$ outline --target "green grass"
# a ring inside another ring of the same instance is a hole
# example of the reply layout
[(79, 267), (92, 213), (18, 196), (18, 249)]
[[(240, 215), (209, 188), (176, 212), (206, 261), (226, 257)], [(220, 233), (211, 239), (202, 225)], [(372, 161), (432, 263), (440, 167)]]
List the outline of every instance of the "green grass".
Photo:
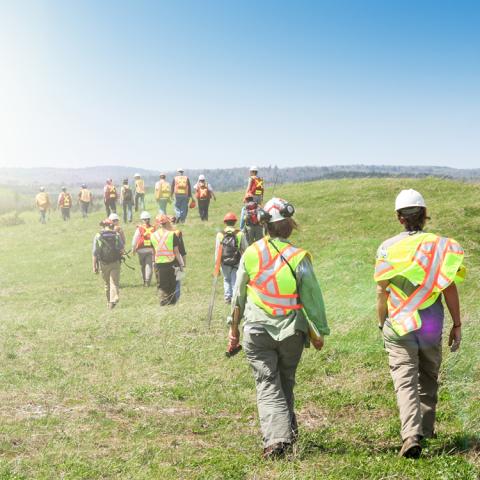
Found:
[[(480, 476), (480, 350), (478, 286), (480, 222), (479, 188), (474, 185), (433, 179), (413, 180), (364, 179), (319, 182), (278, 187), (276, 193), (295, 203), (301, 229), (292, 239), (313, 252), (316, 271), (322, 286), (332, 333), (323, 351), (306, 350), (299, 368), (296, 396), (302, 435), (296, 453), (287, 461), (265, 462), (260, 459), (261, 442), (255, 404), (254, 382), (243, 354), (228, 361), (225, 357), (227, 307), (221, 303), (220, 284), (212, 328), (207, 332), (206, 317), (210, 292), (214, 236), (226, 211), (239, 209), (240, 193), (219, 194), (211, 209), (211, 221), (203, 225), (194, 211), (183, 229), (188, 253), (188, 272), (179, 306), (159, 308), (155, 290), (141, 288), (139, 268), (134, 272), (123, 268), (120, 306), (110, 313), (106, 308), (101, 279), (91, 273), (91, 242), (101, 216), (100, 211), (83, 221), (77, 212), (69, 224), (64, 224), (55, 211), (47, 225), (39, 225), (36, 212), (21, 213), (26, 224), (0, 228), (0, 478), (9, 479), (131, 479), (172, 478), (209, 479), (474, 479)], [(375, 292), (372, 276), (375, 251), (379, 243), (399, 230), (392, 210), (395, 194), (403, 187), (420, 189), (428, 201), (431, 218), (430, 230), (456, 238), (466, 248), (469, 276), (461, 291), (465, 338), (460, 352), (452, 355), (446, 348), (442, 370), (437, 439), (430, 442), (423, 458), (417, 462), (397, 458), (399, 423), (392, 384), (375, 319)], [(131, 240), (133, 225), (125, 228)]]

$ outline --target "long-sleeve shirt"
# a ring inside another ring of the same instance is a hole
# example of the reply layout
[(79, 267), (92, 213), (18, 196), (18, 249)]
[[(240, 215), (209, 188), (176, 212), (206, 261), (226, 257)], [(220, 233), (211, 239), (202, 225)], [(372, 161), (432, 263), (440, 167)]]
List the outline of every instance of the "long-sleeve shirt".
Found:
[[(98, 257), (98, 241), (96, 241), (100, 238), (101, 232), (99, 232), (94, 236), (93, 240), (92, 253), (93, 256)], [(119, 234), (119, 246), (122, 251), (124, 248), (125, 243), (121, 236)]]
[(307, 255), (299, 264), (295, 272), (297, 284), (297, 291), (304, 309), (292, 310), (288, 315), (276, 316), (270, 315), (252, 301), (247, 295), (247, 286), (250, 280), (245, 268), (243, 255), (239, 267), (232, 302), (232, 313), (235, 306), (240, 307), (240, 318), (244, 317), (244, 327), (252, 331), (266, 330), (274, 340), (280, 341), (294, 334), (297, 329), (306, 333), (306, 346), (309, 345), (307, 316), (310, 321), (314, 323), (320, 334), (327, 336), (330, 332), (326, 317), (322, 293), (314, 272), (310, 259)]
[[(215, 252), (215, 264), (216, 264), (219, 252), (220, 245), (226, 233), (231, 232), (235, 232), (236, 230), (235, 227), (227, 226), (222, 232), (218, 232), (216, 237)], [(241, 235), (240, 240), (239, 250), (242, 255), (249, 245), (245, 234), (241, 231), (237, 231)]]

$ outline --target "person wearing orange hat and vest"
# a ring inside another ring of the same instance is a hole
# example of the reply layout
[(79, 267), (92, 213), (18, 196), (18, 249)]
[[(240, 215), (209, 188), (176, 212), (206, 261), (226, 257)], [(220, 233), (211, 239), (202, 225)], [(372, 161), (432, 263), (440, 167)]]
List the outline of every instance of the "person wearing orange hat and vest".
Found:
[(176, 304), (176, 279), (177, 270), (183, 272), (184, 268), (184, 264), (183, 259), (179, 251), (179, 241), (169, 217), (165, 215), (159, 215), (157, 218), (157, 229), (151, 237), (152, 245), (154, 249), (154, 261), (158, 292), (160, 302), (160, 306)]
[(234, 213), (230, 212), (224, 216), (225, 229), (221, 232), (218, 232), (216, 237), (215, 254), (215, 266), (219, 260), (224, 280), (224, 297), (225, 303), (230, 304), (233, 294), (233, 290), (236, 280), (236, 276), (241, 257), (248, 246), (247, 241), (243, 232), (235, 228), (237, 218)]
[(216, 197), (210, 184), (206, 182), (206, 177), (203, 174), (199, 175), (197, 183), (194, 186), (195, 196), (198, 202), (198, 208), (201, 221), (208, 221), (208, 213), (210, 201), (211, 197), (216, 201)]
[(263, 178), (257, 176), (258, 171), (258, 167), (252, 166), (250, 169), (250, 174), (246, 191), (246, 195), (252, 195), (253, 199), (257, 204), (262, 205), (263, 201), (264, 191), (264, 182)]
[(120, 202), (122, 206), (123, 214), (123, 219), (124, 223), (131, 222), (133, 221), (133, 215), (132, 210), (134, 202), (134, 197), (133, 192), (128, 183), (128, 178), (124, 178), (120, 194)]
[[(323, 347), (325, 335), (330, 333), (327, 323), (321, 290), (315, 275), (310, 254), (304, 249), (294, 246), (288, 239), (297, 225), (293, 218), (295, 207), (283, 199), (272, 198), (261, 212), (261, 221), (266, 224), (268, 235), (248, 247), (241, 258), (232, 301), (232, 316), (239, 310), (239, 318), (244, 317), (243, 332), (243, 347), (256, 381), (257, 403), (264, 448), (263, 453), (264, 458), (275, 458), (284, 456), (290, 449), (298, 435), (293, 392), (296, 370), (304, 348), (312, 343), (318, 351)], [(229, 336), (230, 346), (239, 345), (238, 332), (230, 326)]]
[(159, 177), (159, 181), (156, 182), (155, 187), (155, 198), (157, 202), (158, 206), (158, 210), (160, 214), (167, 214), (167, 205), (170, 200), (171, 193), (171, 189), (170, 184), (166, 181), (166, 177), (165, 173), (161, 173)]
[(62, 187), (61, 192), (58, 197), (57, 204), (61, 211), (63, 221), (68, 221), (70, 218), (70, 212), (72, 205), (72, 198), (66, 187)]
[(385, 348), (388, 354), (390, 371), (396, 394), (400, 414), (402, 445), (399, 455), (408, 458), (419, 458), (422, 448), (421, 439), (433, 437), (438, 393), (438, 377), (441, 360), (442, 333), (444, 320), (443, 297), (453, 321), (448, 343), (453, 351), (457, 350), (461, 341), (461, 323), (459, 298), (456, 284), (464, 280), (465, 272), (463, 264), (464, 252), (461, 246), (453, 239), (425, 232), (424, 227), (428, 219), (425, 200), (419, 192), (411, 189), (401, 191), (396, 199), (395, 208), (397, 219), (404, 228), (403, 232), (383, 242), (377, 252), (374, 278), (377, 284), (377, 314), (379, 326), (383, 333)]
[(46, 221), (46, 215), (49, 210), (50, 212), (51, 206), (49, 194), (45, 191), (45, 187), (40, 187), (39, 192), (35, 198), (35, 203), (40, 213), (40, 222), (45, 225)]
[(134, 198), (135, 206), (135, 212), (139, 211), (139, 210), (143, 211), (145, 208), (145, 186), (144, 181), (139, 173), (134, 174), (135, 184), (135, 200)]
[(147, 211), (143, 211), (140, 216), (143, 223), (137, 227), (132, 240), (132, 254), (138, 254), (142, 274), (143, 284), (146, 287), (150, 286), (153, 268), (153, 249), (151, 237), (155, 231), (155, 226), (150, 223), (151, 218), (150, 215)]
[(178, 223), (184, 223), (188, 214), (189, 204), (189, 199), (193, 201), (190, 180), (184, 173), (184, 168), (179, 168), (176, 175), (172, 181), (171, 188), (171, 195), (175, 195), (175, 201), (174, 205), (176, 218)]
[(244, 204), (240, 216), (240, 229), (245, 232), (248, 244), (251, 244), (260, 239), (264, 236), (264, 227), (260, 223), (258, 218), (259, 204), (254, 201), (253, 195), (247, 194), (244, 200)]
[(104, 202), (106, 211), (108, 217), (111, 213), (116, 213), (116, 203), (118, 196), (115, 185), (113, 184), (113, 180), (111, 179), (107, 179), (104, 188)]
[(83, 219), (84, 217), (85, 219), (88, 215), (89, 208), (93, 202), (93, 196), (91, 192), (87, 189), (87, 185), (82, 183), (80, 191), (78, 195), (78, 200)]

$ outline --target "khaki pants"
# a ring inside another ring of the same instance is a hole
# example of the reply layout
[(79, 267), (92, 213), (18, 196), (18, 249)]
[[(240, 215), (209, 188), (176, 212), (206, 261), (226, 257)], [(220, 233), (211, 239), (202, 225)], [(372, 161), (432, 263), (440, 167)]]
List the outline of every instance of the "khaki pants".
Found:
[(137, 252), (141, 268), (142, 278), (144, 283), (150, 285), (153, 269), (153, 248), (139, 248)]
[(400, 414), (402, 439), (416, 435), (424, 437), (431, 437), (434, 432), (434, 428), (438, 388), (438, 377), (442, 356), (441, 346), (443, 323), (443, 307), (440, 299), (433, 306), (421, 311), (422, 327), (418, 330), (403, 336), (398, 336), (392, 329), (387, 321), (383, 329), (386, 352), (388, 352), (390, 371), (396, 394)]
[(253, 371), (256, 383), (257, 404), (261, 429), (263, 437), (263, 443), (265, 448), (279, 442), (292, 443), (297, 435), (297, 424), (294, 409), (294, 390), (296, 370), (302, 354), (305, 341), (303, 332), (299, 332), (279, 342), (274, 340), (265, 330), (261, 333), (250, 333), (247, 326), (244, 332), (243, 346), (247, 358)]
[(105, 286), (105, 291), (108, 302), (113, 303), (117, 303), (119, 300), (120, 269), (120, 261), (116, 261), (111, 263), (100, 263), (101, 268), (102, 276)]

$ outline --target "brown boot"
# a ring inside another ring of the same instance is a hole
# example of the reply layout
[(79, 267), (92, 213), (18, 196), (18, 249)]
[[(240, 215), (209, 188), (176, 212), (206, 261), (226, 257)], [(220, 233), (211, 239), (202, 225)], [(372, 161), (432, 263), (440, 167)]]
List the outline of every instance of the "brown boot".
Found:
[(287, 452), (292, 448), (290, 443), (279, 442), (269, 446), (263, 450), (263, 459), (276, 459), (283, 458)]
[(399, 456), (407, 458), (419, 459), (422, 449), (418, 436), (413, 436), (411, 437), (407, 437), (403, 442), (402, 448), (399, 453)]

